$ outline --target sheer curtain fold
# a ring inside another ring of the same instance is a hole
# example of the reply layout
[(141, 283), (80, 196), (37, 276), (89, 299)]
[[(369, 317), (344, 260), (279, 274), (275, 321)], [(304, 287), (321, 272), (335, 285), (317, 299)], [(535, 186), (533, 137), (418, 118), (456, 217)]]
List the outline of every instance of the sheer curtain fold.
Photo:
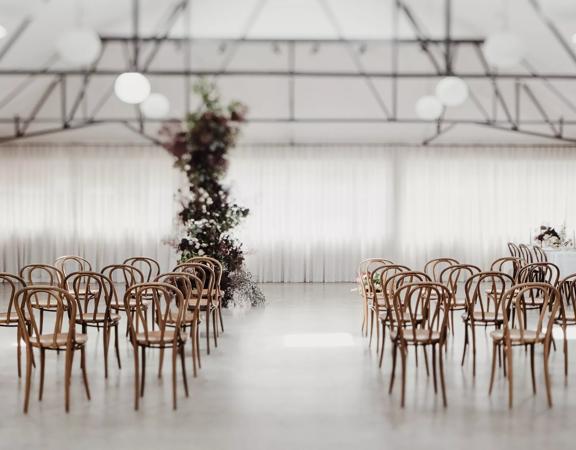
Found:
[(169, 236), (172, 227), (175, 210), (173, 195), (177, 187), (178, 179), (172, 166), (173, 160), (160, 149), (147, 146), (140, 147), (104, 146), (89, 147), (83, 146), (30, 146), (0, 148), (0, 270), (15, 272), (23, 265), (34, 262), (51, 263), (59, 256), (66, 254), (82, 255), (99, 267), (108, 264), (121, 262), (130, 255), (148, 255), (158, 259), (165, 268), (171, 267), (174, 258), (170, 247), (161, 242)]
[[(429, 258), (447, 256), (486, 267), (491, 260), (506, 253), (506, 241), (529, 242), (532, 229), (545, 222), (555, 226), (565, 223), (569, 231), (576, 228), (576, 207), (573, 197), (576, 192), (576, 149), (563, 147), (433, 147), (338, 145), (258, 145), (241, 147), (232, 151), (228, 181), (237, 202), (252, 209), (250, 215), (237, 232), (247, 254), (247, 268), (262, 282), (353, 281), (357, 264), (364, 257), (382, 256), (419, 269)], [(172, 234), (177, 205), (173, 198), (181, 180), (179, 172), (172, 168), (173, 159), (160, 148), (147, 146), (30, 146), (0, 147), (0, 271), (16, 272), (21, 265), (33, 262), (52, 262), (58, 255), (74, 253), (87, 257), (99, 267), (138, 254), (156, 257), (167, 270), (174, 262), (173, 249), (161, 241)]]

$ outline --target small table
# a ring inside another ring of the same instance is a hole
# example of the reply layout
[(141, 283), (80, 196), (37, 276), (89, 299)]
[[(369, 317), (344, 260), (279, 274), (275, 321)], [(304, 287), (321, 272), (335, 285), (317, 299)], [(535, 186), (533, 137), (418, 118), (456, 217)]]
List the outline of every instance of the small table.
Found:
[(560, 277), (563, 278), (567, 277), (569, 275), (576, 273), (576, 249), (572, 248), (555, 249), (553, 248), (546, 248), (544, 250), (548, 258), (548, 261), (553, 263), (559, 267), (560, 271)]

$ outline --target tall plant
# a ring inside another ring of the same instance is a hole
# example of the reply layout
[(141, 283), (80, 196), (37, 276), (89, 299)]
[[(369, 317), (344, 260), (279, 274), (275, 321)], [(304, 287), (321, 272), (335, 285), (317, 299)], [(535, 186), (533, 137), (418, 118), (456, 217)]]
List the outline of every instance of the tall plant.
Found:
[(235, 227), (249, 214), (249, 210), (235, 203), (230, 197), (229, 189), (223, 186), (222, 181), (228, 167), (228, 153), (235, 146), (241, 125), (245, 118), (248, 109), (242, 104), (235, 101), (223, 107), (215, 85), (201, 79), (194, 87), (194, 91), (200, 98), (200, 107), (194, 112), (187, 114), (184, 130), (181, 123), (172, 122), (164, 124), (160, 133), (165, 139), (164, 147), (177, 158), (175, 166), (185, 173), (188, 181), (188, 189), (178, 191), (182, 208), (178, 214), (178, 221), (181, 235), (176, 244), (181, 263), (195, 256), (211, 256), (219, 260), (224, 266), (224, 272), (222, 277), (223, 299), (224, 307), (231, 302), (257, 304), (264, 302), (263, 295), (244, 268), (244, 256), (241, 243), (231, 234)]

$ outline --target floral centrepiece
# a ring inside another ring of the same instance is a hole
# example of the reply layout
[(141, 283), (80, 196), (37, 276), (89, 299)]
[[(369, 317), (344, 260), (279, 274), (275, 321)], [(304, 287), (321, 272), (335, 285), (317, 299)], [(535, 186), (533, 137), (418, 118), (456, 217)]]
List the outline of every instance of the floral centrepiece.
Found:
[(214, 84), (202, 80), (194, 86), (194, 91), (202, 99), (198, 111), (188, 114), (184, 130), (181, 123), (172, 121), (165, 123), (160, 131), (160, 135), (164, 141), (163, 145), (176, 159), (175, 166), (185, 173), (188, 183), (187, 189), (178, 191), (181, 208), (177, 218), (180, 231), (178, 240), (174, 243), (180, 256), (180, 262), (184, 262), (195, 256), (211, 256), (220, 261), (224, 268), (221, 284), (223, 292), (223, 305), (250, 303), (256, 305), (264, 302), (264, 297), (244, 267), (244, 256), (241, 243), (232, 234), (233, 229), (249, 214), (249, 210), (233, 202), (230, 198), (229, 189), (223, 186), (221, 181), (226, 173), (228, 165), (227, 153), (235, 146), (241, 124), (245, 119), (247, 108), (242, 104), (234, 101), (225, 107), (221, 105), (220, 99)]
[(562, 225), (559, 232), (552, 227), (543, 225), (539, 227), (538, 233), (534, 239), (540, 246), (545, 247), (559, 248), (562, 247), (568, 247), (573, 245), (572, 239), (567, 239), (566, 226)]

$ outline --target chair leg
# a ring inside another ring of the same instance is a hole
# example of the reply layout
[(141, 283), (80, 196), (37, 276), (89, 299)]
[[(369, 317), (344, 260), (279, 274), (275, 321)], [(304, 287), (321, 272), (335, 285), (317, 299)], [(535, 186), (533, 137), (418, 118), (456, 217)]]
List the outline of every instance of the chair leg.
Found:
[(109, 338), (110, 328), (108, 323), (103, 324), (103, 335), (104, 359), (105, 377), (107, 380), (108, 376), (108, 356), (109, 342)]
[(369, 312), (370, 316), (370, 321), (369, 340), (369, 347), (371, 346), (373, 334), (374, 320), (374, 310), (372, 309), (371, 308)]
[(115, 331), (115, 339), (114, 337), (115, 343), (115, 350), (118, 366), (119, 369), (121, 369), (121, 363), (119, 347), (119, 334), (118, 323), (116, 323), (114, 327)]
[(70, 402), (70, 397), (71, 375), (74, 356), (74, 347), (66, 348), (66, 352), (65, 383), (65, 409), (67, 413), (69, 412)]
[(188, 381), (187, 380), (186, 368), (184, 350), (184, 345), (182, 342), (179, 347), (180, 358), (181, 360), (182, 372), (184, 387), (186, 397), (189, 397)]
[(500, 347), (501, 346), (497, 345), (496, 341), (493, 341), (493, 348), (492, 363), (490, 380), (489, 389), (489, 394), (490, 396), (492, 392), (495, 375), (496, 365), (496, 353), (500, 354)]
[(444, 367), (443, 360), (443, 356), (441, 351), (439, 351), (439, 366), (441, 386), (443, 401), (443, 406), (447, 408), (447, 401), (445, 384)]
[(134, 389), (134, 409), (137, 410), (139, 409), (139, 399), (140, 395), (139, 388), (139, 364), (138, 355), (139, 353), (137, 344), (133, 341), (134, 357), (134, 384), (135, 382)]
[[(421, 346), (421, 347), (423, 351), (424, 355), (425, 366), (427, 375), (428, 376), (430, 375), (429, 370), (429, 365), (427, 353), (427, 349), (425, 345)], [(417, 353), (418, 348), (419, 347), (415, 346), (415, 350)]]
[(534, 344), (530, 344), (530, 356), (531, 376), (532, 382), (533, 392), (534, 396), (536, 393), (536, 384), (535, 377), (534, 356)]
[(158, 377), (158, 378), (162, 378), (163, 365), (164, 357), (164, 348), (160, 348), (159, 362)]
[(505, 355), (506, 355), (505, 359), (507, 367), (508, 372), (509, 392), (509, 408), (512, 409), (513, 405), (513, 371), (512, 350), (512, 346), (504, 344), (505, 346)]
[(195, 324), (193, 323), (192, 322), (190, 335), (192, 350), (193, 370), (193, 377), (195, 378), (197, 377), (196, 356), (196, 344), (195, 339), (196, 341)]
[(400, 350), (401, 358), (402, 375), (401, 398), (401, 407), (404, 408), (405, 404), (405, 398), (406, 376), (406, 370), (407, 348), (403, 344)]
[[(433, 343), (432, 348), (432, 363), (433, 379), (434, 391), (436, 395), (437, 393), (437, 378), (436, 357), (436, 347)], [(441, 354), (441, 348), (440, 350), (439, 348), (440, 352)]]
[(569, 376), (568, 375), (568, 346), (567, 333), (565, 328), (564, 327), (563, 334), (563, 343), (564, 363), (564, 367), (565, 377)]
[(21, 378), (22, 375), (21, 370), (21, 341), (21, 334), (20, 327), (18, 324), (17, 331), (17, 364), (18, 378)]
[(450, 325), (452, 336), (456, 335), (455, 334), (454, 327), (455, 329), (454, 314), (454, 309), (451, 309), (450, 312)]
[(28, 410), (30, 393), (31, 383), (32, 359), (32, 351), (31, 346), (27, 345), (26, 348), (26, 369), (25, 392), (24, 406), (23, 410), (24, 414), (27, 414)]
[(476, 341), (475, 330), (473, 329), (471, 330), (472, 344), (472, 354), (473, 374), (473, 378), (475, 378), (476, 374)]
[(206, 335), (207, 353), (209, 356), (210, 352), (210, 311), (209, 304), (206, 309), (206, 325), (205, 323), (206, 331)]
[(462, 357), (461, 362), (461, 366), (463, 366), (465, 361), (465, 359), (468, 343), (468, 329), (469, 327), (467, 322), (465, 322), (465, 329), (464, 344)]
[(40, 309), (40, 334), (42, 334), (43, 330), (44, 314), (44, 310), (42, 309)]
[(177, 409), (177, 405), (176, 384), (176, 369), (177, 371), (176, 363), (176, 356), (178, 350), (177, 347), (172, 347), (172, 377), (173, 409), (175, 410)]
[(223, 323), (222, 310), (221, 306), (218, 306), (217, 311), (218, 311), (218, 315), (221, 329), (221, 332), (224, 333), (224, 327)]
[(546, 388), (548, 404), (548, 405), (551, 409), (553, 405), (552, 398), (550, 380), (548, 364), (549, 352), (549, 346), (545, 345), (544, 346), (544, 373)]
[(41, 401), (43, 396), (44, 379), (45, 375), (45, 349), (41, 347), (40, 352), (40, 376), (39, 397), (39, 401)]
[(141, 367), (142, 371), (141, 376), (140, 396), (142, 397), (144, 396), (145, 386), (145, 382), (146, 362), (146, 350), (144, 346), (142, 346), (141, 349)]
[(382, 366), (384, 352), (386, 336), (386, 332), (385, 328), (386, 326), (385, 321), (381, 320), (382, 330), (382, 342), (380, 348), (379, 368), (383, 367)]
[(213, 331), (212, 329), (213, 334), (214, 344), (217, 349), (218, 344), (217, 340), (218, 336), (218, 329), (216, 321), (216, 311), (217, 310), (213, 309), (211, 314), (212, 316), (212, 325)]
[(86, 363), (85, 350), (85, 346), (82, 346), (80, 350), (81, 352), (81, 371), (82, 369), (83, 382), (85, 387), (86, 395), (89, 401), (91, 399), (89, 385), (87, 372)]
[(195, 341), (196, 347), (196, 353), (197, 357), (198, 367), (200, 369), (202, 368), (201, 363), (200, 342), (199, 328), (199, 324), (198, 321), (195, 325), (195, 329), (196, 337)]
[(392, 350), (392, 369), (389, 387), (389, 393), (391, 393), (393, 389), (395, 379), (395, 375), (397, 358), (397, 341), (393, 341), (392, 344), (393, 345)]

